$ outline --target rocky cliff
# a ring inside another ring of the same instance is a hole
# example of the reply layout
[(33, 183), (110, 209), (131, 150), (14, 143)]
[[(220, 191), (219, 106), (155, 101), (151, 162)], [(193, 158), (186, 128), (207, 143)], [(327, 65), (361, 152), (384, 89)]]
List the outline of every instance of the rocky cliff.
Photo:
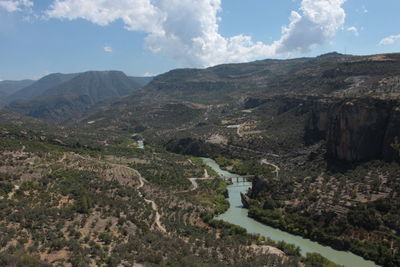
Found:
[(325, 139), (327, 144), (327, 155), (328, 159), (345, 161), (349, 162), (370, 160), (375, 159), (382, 159), (388, 161), (399, 161), (399, 151), (395, 149), (393, 145), (397, 143), (400, 136), (400, 106), (399, 102), (365, 98), (366, 99), (319, 100), (315, 101), (310, 112), (310, 116), (306, 125), (305, 134), (305, 140), (306, 144), (310, 144), (320, 140)]

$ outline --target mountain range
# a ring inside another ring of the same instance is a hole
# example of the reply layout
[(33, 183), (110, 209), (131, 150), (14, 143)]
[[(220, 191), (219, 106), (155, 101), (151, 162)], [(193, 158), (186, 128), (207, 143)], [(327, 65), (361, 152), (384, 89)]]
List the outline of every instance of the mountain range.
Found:
[[(175, 153), (216, 158), (219, 164), (242, 175), (256, 175), (252, 182), (252, 188), (242, 199), (251, 217), (274, 227), (309, 238), (333, 247), (351, 251), (385, 266), (397, 266), (400, 258), (385, 242), (391, 240), (397, 244), (400, 227), (398, 216), (400, 204), (400, 175), (399, 171), (400, 151), (400, 54), (388, 54), (364, 56), (354, 56), (331, 53), (319, 57), (284, 60), (264, 60), (247, 63), (221, 65), (205, 69), (179, 69), (157, 76), (147, 86), (111, 103), (101, 104), (87, 111), (79, 120), (78, 124), (82, 129), (103, 130), (118, 130), (131, 135), (140, 134), (149, 143)], [(277, 176), (266, 175), (262, 170), (262, 164), (276, 167)]]
[[(144, 188), (137, 196), (156, 198), (162, 210), (158, 215), (167, 226), (166, 231), (179, 235), (180, 227), (206, 224), (207, 232), (215, 226), (237, 233), (242, 231), (212, 220), (212, 216), (227, 209), (222, 194), (226, 194), (220, 179), (199, 182), (198, 191), (190, 189), (190, 177), (201, 177), (212, 170), (206, 168), (198, 157), (212, 157), (222, 168), (251, 179), (252, 187), (247, 193), (241, 195), (243, 205), (249, 209), (249, 216), (263, 223), (288, 232), (306, 237), (337, 249), (350, 251), (384, 266), (399, 266), (400, 228), (400, 54), (389, 54), (358, 56), (329, 53), (318, 57), (283, 60), (262, 60), (246, 63), (220, 65), (204, 69), (175, 69), (151, 79), (129, 77), (118, 71), (96, 72), (91, 71), (77, 74), (52, 74), (6, 97), (8, 111), (0, 111), (0, 135), (5, 158), (11, 167), (22, 158), (25, 149), (32, 153), (30, 161), (17, 163), (26, 167), (38, 157), (44, 162), (51, 162), (50, 174), (62, 164), (66, 169), (89, 170), (114, 181), (115, 177), (124, 187), (131, 186), (127, 192), (109, 190), (113, 197), (119, 193), (122, 198), (135, 195), (130, 192)], [(105, 197), (103, 190), (95, 190), (81, 181), (99, 181), (80, 173), (86, 179), (75, 181), (76, 174), (63, 173), (52, 180), (63, 185), (78, 183), (79, 190), (71, 193), (72, 202), (67, 198), (61, 198), (65, 204), (75, 203), (71, 212), (85, 213), (95, 217), (94, 211)], [(143, 212), (145, 218), (133, 218), (134, 225), (149, 224), (147, 213)], [(137, 149), (137, 140), (145, 141), (145, 149)], [(132, 176), (138, 176), (135, 187), (130, 185)], [(212, 213), (199, 215), (195, 210), (208, 210)], [(10, 160), (9, 147), (14, 150), (15, 157)], [(123, 214), (130, 214), (132, 205), (128, 205)], [(122, 224), (128, 216), (117, 215)], [(161, 237), (164, 228), (153, 223), (151, 227), (159, 227)], [(195, 217), (190, 216), (182, 208), (194, 212)], [(222, 230), (219, 237), (231, 236)], [(184, 200), (192, 203), (176, 207)], [(186, 242), (192, 242), (187, 237), (187, 231), (183, 231)], [(47, 192), (47, 179), (41, 190)], [(111, 184), (107, 181), (101, 188), (109, 188)], [(51, 158), (41, 151), (51, 151)], [(146, 184), (140, 179), (140, 172), (146, 180)], [(102, 214), (115, 209), (103, 209)], [(150, 214), (158, 210), (154, 205)], [(323, 264), (305, 266), (329, 266)], [(58, 200), (51, 205), (59, 206)]]
[(7, 102), (7, 98), (11, 95), (35, 82), (36, 81), (32, 80), (26, 79), (28, 80), (14, 81), (10, 80), (0, 81), (0, 108), (4, 106)]
[(16, 92), (34, 83), (36, 81), (27, 79), (26, 80), (16, 81), (7, 80), (3, 81), (0, 81), (0, 94), (1, 92), (4, 96), (8, 96), (11, 95)]
[(88, 72), (72, 74), (65, 74), (57, 73), (48, 75), (2, 99), (7, 104), (7, 109), (15, 111), (21, 114), (45, 119), (57, 123), (68, 120), (73, 116), (86, 110), (95, 104), (101, 101), (122, 96), (131, 93), (147, 84), (152, 79), (147, 77), (129, 77), (122, 72), (118, 71), (88, 71)]

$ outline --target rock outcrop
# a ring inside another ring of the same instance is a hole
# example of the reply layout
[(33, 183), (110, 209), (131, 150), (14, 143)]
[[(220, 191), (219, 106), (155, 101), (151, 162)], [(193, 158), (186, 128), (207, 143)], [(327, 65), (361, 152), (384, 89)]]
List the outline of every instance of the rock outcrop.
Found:
[(310, 113), (308, 120), (305, 126), (304, 141), (306, 145), (310, 145), (320, 141), (326, 139), (327, 132), (329, 124), (329, 109), (332, 103), (327, 101), (319, 100), (317, 101), (312, 101)]
[(246, 194), (240, 193), (241, 198), (241, 202), (242, 202), (244, 208), (248, 208), (250, 207), (249, 203), (250, 199)]
[(305, 143), (309, 144), (325, 138), (327, 145), (327, 155), (328, 159), (350, 162), (362, 161), (376, 159), (382, 159), (388, 161), (399, 161), (399, 151), (394, 148), (394, 144), (398, 143), (400, 136), (400, 104), (396, 101), (390, 101), (374, 99), (344, 99), (346, 100), (334, 101), (319, 100), (313, 105), (305, 131)]

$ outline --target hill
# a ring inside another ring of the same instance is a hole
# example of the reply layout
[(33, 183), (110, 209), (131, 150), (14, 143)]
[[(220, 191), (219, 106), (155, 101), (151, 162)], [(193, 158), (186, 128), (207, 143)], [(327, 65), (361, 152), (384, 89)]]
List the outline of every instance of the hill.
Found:
[(58, 123), (69, 120), (84, 111), (98, 102), (128, 94), (141, 87), (144, 81), (139, 79), (139, 83), (134, 79), (127, 76), (122, 72), (118, 71), (91, 71), (83, 73), (63, 75), (57, 74), (53, 74), (45, 77), (28, 88), (23, 89), (27, 94), (31, 93), (30, 99), (20, 100), (14, 101), (7, 106), (8, 109), (12, 110), (24, 115), (35, 117)]
[(235, 264), (242, 266), (298, 266), (304, 259), (299, 257), (298, 249), (285, 243), (262, 240), (257, 236), (248, 234), (240, 227), (209, 219), (207, 225), (202, 218), (207, 214), (212, 217), (215, 213), (227, 208), (223, 195), (227, 184), (208, 168), (211, 179), (199, 182), (199, 186), (193, 191), (188, 177), (202, 177), (207, 167), (197, 158), (174, 154), (158, 148), (137, 149), (134, 141), (124, 134), (114, 135), (111, 129), (104, 135), (97, 131), (55, 126), (49, 129), (41, 122), (0, 110), (0, 212), (5, 215), (0, 218), (0, 266), (7, 266), (161, 266), (223, 266)]
[(30, 85), (12, 94), (8, 97), (8, 101), (10, 102), (19, 99), (30, 99), (41, 96), (45, 91), (49, 89), (73, 78), (76, 74), (69, 74), (53, 73), (55, 74), (50, 74), (42, 78)]
[(151, 82), (154, 77), (139, 77), (129, 76), (129, 78), (133, 80), (135, 82), (141, 85), (141, 87), (145, 86), (146, 85), (150, 82)]
[(21, 89), (30, 85), (35, 82), (32, 80), (26, 80), (16, 81), (7, 80), (3, 81), (0, 81), (0, 108), (4, 107), (7, 104), (8, 100), (8, 96), (16, 92)]
[(80, 74), (68, 81), (53, 87), (43, 92), (41, 96), (75, 95), (76, 96), (83, 95), (88, 96), (91, 102), (95, 103), (103, 100), (128, 94), (141, 87), (142, 85), (124, 74), (123, 72), (117, 71), (88, 71)]
[[(227, 125), (244, 125), (248, 133), (244, 139), (224, 129), (223, 134), (229, 142), (247, 146), (252, 149), (267, 149), (277, 153), (286, 153), (305, 144), (323, 139), (330, 128), (329, 119), (333, 122), (334, 118), (328, 118), (324, 110), (336, 109), (337, 115), (341, 113), (336, 104), (347, 99), (371, 98), (379, 100), (383, 103), (389, 99), (395, 100), (400, 98), (400, 54), (392, 54), (365, 56), (354, 56), (330, 53), (314, 58), (304, 58), (285, 60), (264, 60), (247, 63), (221, 65), (205, 69), (180, 69), (171, 71), (156, 77), (145, 87), (115, 102), (97, 106), (88, 112), (85, 117), (90, 121), (102, 118), (102, 124), (117, 124), (116, 127), (128, 127), (132, 120), (140, 124), (142, 128), (151, 131), (150, 137), (154, 138), (154, 133), (161, 136), (158, 141), (166, 142), (168, 138), (173, 139), (178, 135), (195, 136), (207, 141), (212, 132)], [(395, 136), (388, 133), (389, 138), (382, 141), (385, 145), (375, 151), (367, 152), (368, 159), (379, 158), (382, 150), (392, 150), (390, 144)], [(341, 153), (328, 152), (335, 158), (344, 159), (347, 151), (353, 149), (347, 144), (340, 148)], [(379, 113), (390, 114), (394, 109), (391, 103)], [(359, 101), (360, 109), (351, 114), (347, 111), (348, 116), (356, 116), (366, 105)], [(329, 149), (336, 150), (341, 144), (333, 145), (336, 141), (330, 141)], [(354, 155), (346, 158), (352, 160), (360, 157)], [(388, 116), (382, 114), (381, 119), (385, 121)], [(319, 114), (323, 114), (319, 123)], [(394, 152), (385, 152), (388, 156)], [(176, 130), (184, 129), (185, 133)], [(356, 139), (361, 136), (350, 137)], [(313, 114), (313, 119), (308, 118)]]
[[(349, 250), (385, 266), (397, 266), (400, 260), (396, 247), (400, 246), (398, 217), (400, 178), (399, 174), (400, 148), (400, 54), (389, 54), (365, 56), (353, 56), (331, 53), (314, 58), (305, 58), (286, 60), (265, 60), (240, 64), (227, 64), (204, 69), (179, 69), (157, 76), (146, 87), (114, 102), (99, 106), (89, 111), (80, 122), (79, 127), (96, 130), (118, 129), (129, 134), (140, 134), (151, 145), (164, 147), (171, 152), (216, 158), (220, 165), (239, 174), (254, 176), (252, 189), (243, 197), (252, 217), (262, 222), (343, 250)], [(276, 176), (265, 175), (262, 171), (264, 165), (278, 166)]]
[(4, 94), (3, 96), (8, 96), (16, 92), (21, 89), (26, 87), (29, 86), (35, 82), (36, 81), (32, 80), (26, 79), (27, 80), (13, 81), (10, 80), (0, 81), (0, 92)]
[(174, 70), (158, 76), (147, 86), (146, 91), (150, 91), (149, 100), (154, 95), (168, 99), (189, 100), (194, 97), (197, 102), (201, 101), (205, 103), (227, 101), (251, 95), (261, 95), (265, 96), (284, 95), (358, 97), (362, 96), (389, 97), (399, 97), (400, 89), (396, 80), (399, 74), (400, 54), (392, 54), (365, 56), (354, 56), (331, 53), (314, 58), (304, 58), (285, 60), (263, 60), (247, 63), (221, 65), (205, 69), (182, 69)]
[(4, 107), (6, 104), (6, 103), (2, 98), (6, 97), (5, 96), (4, 94), (0, 92), (0, 108)]
[[(101, 100), (108, 87), (114, 84), (112, 77), (119, 77), (121, 87), (129, 82), (121, 75), (86, 73), (67, 82), (71, 86), (58, 86), (36, 99), (20, 104), (14, 109), (22, 113), (60, 123), (69, 123), (53, 130), (58, 137), (47, 136), (45, 126), (31, 139), (62, 147), (68, 152), (64, 159), (59, 154), (50, 165), (61, 163), (67, 169), (77, 166), (79, 171), (86, 170), (85, 165), (93, 172), (101, 172), (100, 164), (103, 170), (112, 169), (125, 162), (134, 167), (154, 186), (160, 186), (160, 190), (149, 196), (162, 195), (159, 205), (181, 202), (170, 198), (182, 190), (186, 192), (191, 171), (197, 163), (191, 163), (198, 156), (213, 157), (222, 168), (252, 179), (252, 189), (242, 196), (242, 202), (249, 210), (249, 215), (259, 221), (277, 228), (309, 238), (338, 249), (351, 251), (384, 266), (400, 266), (399, 246), (400, 168), (400, 54), (354, 56), (331, 53), (319, 57), (284, 60), (264, 60), (240, 64), (226, 64), (204, 69), (179, 69), (157, 76), (147, 86), (115, 99)], [(110, 189), (94, 176), (81, 175), (84, 185), (68, 178), (79, 174), (62, 173), (56, 177), (51, 176), (53, 182), (68, 183), (89, 189), (67, 197), (75, 203), (70, 212), (107, 212), (100, 200), (109, 196), (92, 190), (92, 186)], [(30, 133), (26, 129), (10, 135), (12, 128), (3, 131), (7, 144), (13, 145), (15, 150), (24, 150), (29, 146), (20, 140)], [(182, 209), (175, 206), (163, 209), (162, 214), (179, 224), (179, 218), (189, 218), (184, 214), (173, 213)], [(146, 141), (144, 153), (133, 150), (138, 139)], [(10, 152), (4, 151), (5, 157), (11, 160), (10, 165), (30, 165), (15, 162), (21, 157), (10, 157)], [(196, 203), (216, 203), (196, 194)], [(21, 119), (13, 119), (13, 125), (31, 125)], [(27, 195), (46, 192), (45, 186), (38, 191), (28, 191)], [(113, 193), (127, 196), (116, 186)], [(2, 117), (9, 124), (10, 112)], [(114, 88), (109, 90), (117, 95), (120, 91)], [(175, 223), (169, 222), (169, 227), (176, 227)], [(55, 244), (45, 244), (44, 249)], [(125, 178), (117, 175), (116, 180)], [(83, 90), (86, 95), (78, 95)]]

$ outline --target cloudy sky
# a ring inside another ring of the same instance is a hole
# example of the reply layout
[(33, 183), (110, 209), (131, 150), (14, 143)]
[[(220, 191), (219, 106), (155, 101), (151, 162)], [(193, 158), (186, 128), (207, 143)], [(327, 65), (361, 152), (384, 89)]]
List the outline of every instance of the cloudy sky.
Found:
[(174, 68), (191, 67), (206, 67), (222, 63), (243, 62), (267, 58), (288, 58), (304, 56), (314, 56), (333, 51), (352, 54), (367, 54), (393, 52), (400, 52), (400, 18), (397, 13), (400, 9), (400, 0), (133, 0), (0, 0), (0, 79), (38, 78), (48, 73), (57, 72), (69, 73), (90, 70), (104, 70), (115, 69), (124, 71), (128, 74), (137, 76), (157, 74)]

